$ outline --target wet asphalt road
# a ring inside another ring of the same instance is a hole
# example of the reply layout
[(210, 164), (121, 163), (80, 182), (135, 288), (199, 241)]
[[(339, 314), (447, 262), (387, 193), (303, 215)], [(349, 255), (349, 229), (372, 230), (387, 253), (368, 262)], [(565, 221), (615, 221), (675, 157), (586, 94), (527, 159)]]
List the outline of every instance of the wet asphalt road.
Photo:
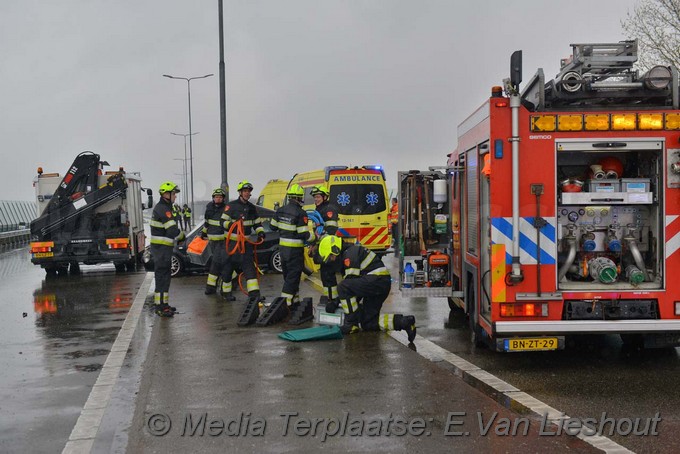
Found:
[(44, 270), (31, 264), (28, 251), (24, 248), (0, 254), (0, 375), (0, 452), (23, 452), (46, 453), (61, 452), (116, 337), (145, 273), (115, 274), (112, 266), (84, 267), (81, 275), (69, 276), (46, 280)]
[[(177, 418), (191, 409), (227, 419), (244, 411), (267, 418), (278, 431), (282, 422), (275, 411), (304, 411), (308, 417), (341, 417), (344, 409), (383, 418), (391, 412), (408, 418), (432, 414), (434, 434), (440, 434), (447, 414), (453, 411), (514, 418), (527, 416), (509, 410), (440, 366), (428, 361), (383, 334), (363, 334), (339, 341), (292, 344), (276, 339), (277, 327), (255, 329), (234, 327), (235, 309), (202, 296), (203, 276), (189, 276), (172, 281), (193, 302), (174, 320), (158, 320), (145, 311), (141, 326), (149, 331), (140, 334), (150, 348), (132, 348), (122, 372), (113, 408), (104, 419), (96, 450), (122, 450), (129, 440), (131, 453), (140, 449), (151, 452), (195, 450), (255, 452), (313, 452), (322, 447), (329, 451), (432, 452), (448, 449), (500, 452), (591, 451), (591, 447), (572, 437), (538, 437), (534, 432), (540, 422), (532, 415), (530, 437), (460, 437), (453, 440), (448, 437), (334, 438), (322, 444), (315, 437), (272, 438), (263, 444), (251, 437), (209, 437), (178, 445), (182, 437), (152, 437), (144, 424), (150, 413), (157, 410)], [(0, 452), (60, 452), (65, 443), (143, 279), (144, 273), (115, 274), (109, 267), (85, 267), (83, 274), (47, 281), (42, 270), (30, 263), (26, 249), (0, 253), (0, 436)], [(626, 352), (616, 336), (603, 336), (579, 341), (560, 353), (500, 354), (471, 346), (465, 320), (460, 314), (450, 313), (445, 299), (402, 299), (395, 292), (384, 306), (386, 312), (410, 312), (417, 315), (419, 334), (572, 417), (602, 417), (627, 418), (661, 416), (658, 437), (612, 436), (613, 440), (636, 452), (676, 452), (680, 395), (675, 388), (680, 365), (678, 350)], [(280, 276), (265, 276), (272, 293), (278, 291)], [(358, 383), (357, 389), (345, 397), (336, 389), (345, 389), (348, 383)], [(369, 365), (372, 373), (366, 377), (358, 372)], [(140, 399), (133, 397), (141, 380)], [(476, 421), (465, 421), (477, 433)], [(311, 296), (317, 292), (309, 287), (302, 287)]]
[[(170, 298), (182, 313), (171, 319), (156, 320), (149, 347), (128, 446), (129, 452), (231, 452), (248, 453), (385, 452), (429, 453), (456, 450), (463, 452), (597, 452), (592, 446), (570, 436), (538, 437), (541, 420), (527, 415), (527, 434), (513, 437), (481, 435), (478, 420), (480, 414), (486, 424), (494, 417), (513, 421), (520, 416), (464, 383), (451, 372), (426, 359), (384, 333), (360, 333), (339, 340), (293, 343), (278, 339), (277, 334), (293, 327), (282, 324), (265, 327), (237, 327), (236, 322), (246, 297), (242, 296), (234, 303), (223, 303), (217, 296), (203, 296), (204, 275), (173, 280)], [(264, 295), (280, 293), (281, 277), (267, 274), (261, 281)], [(319, 295), (308, 284), (302, 284), (301, 296)], [(339, 429), (343, 418), (353, 422), (354, 432)], [(382, 426), (372, 436), (367, 427), (371, 421)], [(447, 421), (461, 422), (456, 427)], [(457, 437), (446, 432), (460, 432)], [(389, 419), (395, 421), (389, 430)]]

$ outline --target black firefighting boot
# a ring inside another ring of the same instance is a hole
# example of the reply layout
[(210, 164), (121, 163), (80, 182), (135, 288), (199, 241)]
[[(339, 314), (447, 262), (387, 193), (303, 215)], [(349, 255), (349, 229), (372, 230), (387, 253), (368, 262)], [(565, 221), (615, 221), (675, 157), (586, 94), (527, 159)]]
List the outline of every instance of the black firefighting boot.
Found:
[(222, 293), (221, 296), (224, 301), (230, 302), (235, 301), (236, 298), (232, 295), (232, 292), (225, 292), (227, 293)]
[(340, 328), (341, 332), (346, 335), (361, 331), (361, 328), (359, 322), (360, 318), (358, 312), (354, 312), (349, 314), (345, 314), (344, 321)]
[(394, 315), (394, 326), (395, 330), (405, 330), (408, 337), (409, 344), (413, 342), (416, 336), (415, 317), (411, 315), (405, 316), (400, 314)]
[(167, 304), (157, 304), (155, 309), (155, 313), (160, 316), (163, 317), (173, 317), (175, 312), (175, 308), (173, 308)]
[(206, 295), (211, 295), (216, 293), (216, 286), (208, 285), (206, 285), (204, 293)]

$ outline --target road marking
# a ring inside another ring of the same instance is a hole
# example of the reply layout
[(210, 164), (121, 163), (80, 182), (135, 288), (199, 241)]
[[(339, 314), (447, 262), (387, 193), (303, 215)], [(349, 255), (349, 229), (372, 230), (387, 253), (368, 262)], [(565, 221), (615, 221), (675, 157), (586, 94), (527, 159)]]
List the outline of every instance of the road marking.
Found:
[[(571, 417), (553, 408), (539, 400), (449, 351), (418, 335), (417, 334), (415, 343), (417, 343), (417, 353), (433, 362), (446, 362), (453, 366), (455, 374), (466, 380), (472, 381), (492, 389), (503, 396), (512, 403), (519, 404), (558, 427)], [(608, 438), (600, 435), (587, 435), (583, 433), (583, 429), (575, 436), (596, 448), (611, 454), (633, 453), (631, 451)], [(390, 331), (388, 335), (405, 345), (409, 345), (406, 333), (402, 331)], [(322, 293), (323, 289), (321, 280), (308, 275), (307, 280)]]
[(141, 314), (147, 296), (150, 291), (154, 276), (152, 272), (148, 272), (139, 290), (97, 379), (63, 450), (61, 454), (71, 454), (90, 453), (103, 417), (110, 400), (114, 386), (119, 375)]
[[(507, 409), (512, 404), (519, 404), (558, 427), (562, 426), (570, 417), (508, 383), (489, 373), (475, 365), (426, 339), (418, 334), (414, 342), (417, 346), (417, 353), (433, 362), (445, 362), (453, 366), (455, 374), (467, 381), (471, 381), (491, 389), (505, 398)], [(608, 438), (600, 435), (586, 435), (593, 432), (587, 428), (581, 428), (580, 432), (575, 436), (596, 448), (610, 454), (631, 453), (633, 452)], [(409, 345), (406, 333), (402, 331), (390, 331), (389, 335), (402, 344)], [(495, 395), (496, 401), (501, 400)]]

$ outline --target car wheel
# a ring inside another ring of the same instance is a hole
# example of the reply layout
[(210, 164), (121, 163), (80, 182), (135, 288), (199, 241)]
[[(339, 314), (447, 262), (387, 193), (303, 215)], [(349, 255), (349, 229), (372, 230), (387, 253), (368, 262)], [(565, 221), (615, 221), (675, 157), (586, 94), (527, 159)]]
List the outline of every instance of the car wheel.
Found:
[(171, 260), (171, 277), (175, 277), (182, 273), (184, 270), (184, 265), (180, 257), (175, 253), (173, 253)]
[(276, 250), (272, 255), (270, 259), (270, 268), (278, 273), (283, 273), (282, 266), (280, 252), (279, 250)]

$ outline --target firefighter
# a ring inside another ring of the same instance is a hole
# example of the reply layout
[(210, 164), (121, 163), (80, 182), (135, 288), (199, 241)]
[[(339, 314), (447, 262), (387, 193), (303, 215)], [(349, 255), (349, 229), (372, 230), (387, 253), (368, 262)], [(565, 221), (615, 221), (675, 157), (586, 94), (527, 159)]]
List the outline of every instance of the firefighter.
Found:
[(154, 301), (156, 314), (165, 317), (172, 317), (175, 312), (175, 308), (169, 305), (169, 290), (171, 279), (171, 261), (175, 242), (184, 241), (184, 232), (179, 229), (173, 210), (173, 206), (176, 196), (180, 191), (179, 187), (173, 182), (168, 181), (161, 184), (159, 189), (160, 199), (154, 208), (150, 224), (151, 230), (150, 247), (154, 262), (155, 276), (155, 286)]
[[(322, 239), (319, 245), (319, 253), (324, 261), (340, 261), (344, 271), (344, 278), (338, 286), (340, 304), (345, 314), (345, 320), (341, 328), (343, 333), (348, 334), (362, 330), (367, 331), (388, 330), (392, 329), (406, 331), (409, 342), (413, 342), (416, 336), (415, 317), (411, 315), (393, 314), (380, 314), (382, 306), (389, 294), (391, 287), (391, 280), (390, 273), (381, 260), (375, 253), (358, 244), (345, 244), (340, 237), (329, 235)], [(330, 301), (326, 307), (326, 311), (333, 313), (339, 305), (334, 301)]]
[[(324, 234), (336, 235), (338, 228), (338, 214), (339, 210), (337, 206), (329, 201), (330, 193), (328, 189), (325, 185), (317, 185), (312, 188), (310, 192), (314, 199), (316, 210), (320, 215), (324, 223), (322, 229), (320, 237)], [(334, 300), (338, 298), (337, 282), (336, 274), (340, 270), (335, 262), (324, 262), (318, 257), (318, 253), (314, 254), (316, 247), (309, 250), (315, 258), (315, 262), (320, 263), (320, 275), (322, 282), (324, 295), (330, 300)]]
[(393, 242), (392, 246), (395, 252), (394, 253), (396, 258), (399, 254), (399, 249), (398, 226), (399, 215), (398, 212), (398, 198), (392, 198), (390, 203), (392, 203), (388, 217), (389, 225), (390, 225)]
[(227, 255), (225, 247), (225, 232), (222, 225), (222, 215), (224, 211), (226, 192), (220, 188), (216, 188), (212, 194), (212, 201), (206, 205), (204, 220), (204, 225), (201, 232), (201, 237), (208, 240), (208, 246), (211, 251), (211, 255), (212, 259), (205, 290), (205, 295), (215, 294), (218, 276), (220, 276), (226, 263)]
[(184, 230), (183, 224), (182, 211), (178, 204), (173, 204), (173, 216), (177, 222), (180, 230)]
[(185, 230), (190, 230), (192, 226), (191, 220), (192, 216), (192, 211), (190, 207), (186, 204), (184, 204), (183, 207), (182, 213), (184, 220), (184, 226)]
[(271, 224), (272, 230), (280, 230), (279, 248), (284, 279), (281, 297), (285, 298), (288, 307), (299, 301), (299, 285), (304, 266), (304, 242), (312, 242), (315, 238), (314, 233), (309, 229), (307, 214), (302, 208), (304, 193), (303, 189), (297, 184), (292, 184), (287, 192), (288, 203), (277, 210)]
[(249, 200), (252, 194), (253, 186), (248, 180), (242, 180), (237, 187), (239, 197), (226, 205), (221, 217), (223, 227), (226, 233), (228, 255), (222, 276), (222, 297), (227, 301), (234, 301), (236, 297), (232, 296), (232, 274), (235, 269), (240, 269), (243, 273), (246, 280), (246, 285), (249, 298), (260, 299), (260, 291), (254, 259), (254, 248), (250, 242), (245, 241), (243, 253), (237, 250), (231, 255), (235, 242), (239, 241), (239, 236), (235, 227), (236, 222), (242, 221), (244, 235), (248, 236), (253, 232), (257, 233), (258, 240), (263, 240), (265, 236), (262, 220), (257, 215), (256, 207)]

